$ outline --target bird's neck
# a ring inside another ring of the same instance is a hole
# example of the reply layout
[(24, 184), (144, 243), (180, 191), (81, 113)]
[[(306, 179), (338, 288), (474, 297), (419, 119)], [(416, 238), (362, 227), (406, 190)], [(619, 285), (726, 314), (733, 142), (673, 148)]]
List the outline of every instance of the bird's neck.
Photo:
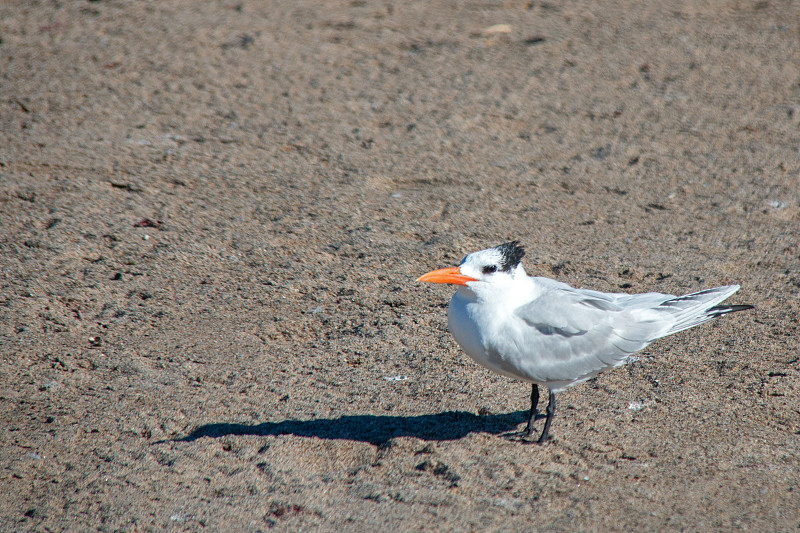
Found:
[(469, 299), (474, 299), (477, 303), (499, 309), (512, 310), (527, 303), (538, 294), (535, 285), (521, 268), (515, 273), (514, 277), (493, 283), (475, 283), (460, 289), (465, 292), (463, 296)]

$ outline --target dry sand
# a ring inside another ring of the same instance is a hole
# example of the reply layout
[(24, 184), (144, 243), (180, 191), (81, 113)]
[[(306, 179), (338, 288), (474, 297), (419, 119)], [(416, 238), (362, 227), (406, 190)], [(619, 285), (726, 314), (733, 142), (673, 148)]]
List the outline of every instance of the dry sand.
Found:
[[(800, 4), (786, 0), (697, 2), (395, 2), (4, 1), (0, 10), (0, 531), (315, 531), (616, 531), (795, 530), (800, 524), (800, 373), (798, 327), (800, 267)], [(641, 353), (638, 361), (562, 393), (551, 444), (539, 448), (502, 437), (523, 424), (529, 387), (481, 369), (462, 354), (446, 330), (445, 308), (453, 289), (414, 283), (427, 270), (456, 264), (465, 253), (514, 238), (528, 246), (527, 271), (598, 290), (682, 293), (731, 282), (743, 287), (730, 303), (753, 303), (757, 308), (660, 341)]]

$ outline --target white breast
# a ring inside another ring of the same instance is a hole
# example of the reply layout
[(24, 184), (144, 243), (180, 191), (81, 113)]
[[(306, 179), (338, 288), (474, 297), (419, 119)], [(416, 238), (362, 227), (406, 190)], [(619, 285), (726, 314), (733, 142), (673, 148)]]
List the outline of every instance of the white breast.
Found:
[(512, 378), (530, 382), (540, 382), (523, 369), (519, 351), (516, 346), (498, 346), (497, 341), (502, 339), (513, 344), (513, 339), (497, 329), (504, 324), (497, 316), (487, 312), (486, 305), (478, 303), (474, 293), (467, 288), (460, 288), (454, 295), (448, 307), (448, 325), (450, 332), (466, 354), (479, 364), (497, 373)]

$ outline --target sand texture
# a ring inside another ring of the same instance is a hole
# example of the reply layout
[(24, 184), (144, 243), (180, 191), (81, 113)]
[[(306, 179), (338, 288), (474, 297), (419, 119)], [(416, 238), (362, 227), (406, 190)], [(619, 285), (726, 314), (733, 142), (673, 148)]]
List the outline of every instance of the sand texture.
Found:
[[(797, 531), (800, 516), (800, 3), (785, 0), (628, 2), (542, 1), (385, 2), (136, 1), (11, 1), (0, 6), (0, 531)], [(503, 435), (524, 426), (529, 386), (488, 372), (465, 356), (447, 331), (446, 308), (453, 288), (413, 281), (427, 270), (456, 265), (466, 253), (514, 239), (523, 241), (527, 272), (602, 291), (682, 293), (737, 282), (743, 289), (728, 301), (757, 307), (656, 342), (629, 364), (562, 393), (548, 446), (526, 445)]]

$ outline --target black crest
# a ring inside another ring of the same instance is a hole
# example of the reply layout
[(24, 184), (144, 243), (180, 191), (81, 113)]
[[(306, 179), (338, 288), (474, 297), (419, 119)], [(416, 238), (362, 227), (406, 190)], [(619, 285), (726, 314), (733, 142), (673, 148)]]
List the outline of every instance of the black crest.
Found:
[(517, 267), (526, 253), (523, 247), (519, 245), (519, 241), (512, 241), (498, 246), (495, 248), (502, 254), (501, 265), (501, 270), (507, 272)]

